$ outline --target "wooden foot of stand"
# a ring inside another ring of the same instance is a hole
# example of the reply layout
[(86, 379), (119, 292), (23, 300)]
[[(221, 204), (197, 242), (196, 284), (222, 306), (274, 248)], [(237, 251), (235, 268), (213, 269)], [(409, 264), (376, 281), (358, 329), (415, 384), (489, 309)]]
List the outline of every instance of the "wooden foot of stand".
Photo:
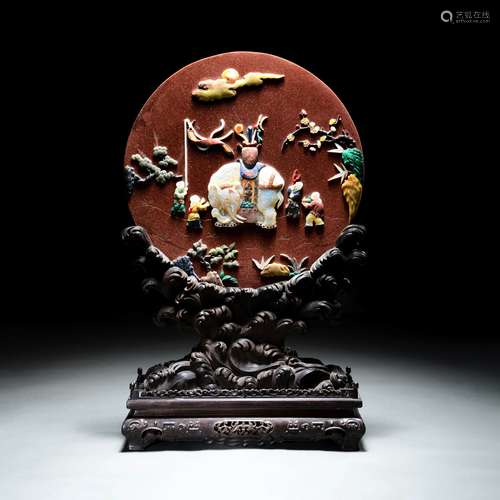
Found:
[(359, 449), (359, 443), (365, 431), (364, 424), (357, 409), (351, 410), (340, 410), (330, 417), (242, 417), (196, 417), (140, 416), (141, 412), (131, 411), (123, 424), (122, 431), (126, 438), (129, 451), (140, 451), (155, 443), (162, 442), (167, 444), (169, 448), (181, 448), (191, 443), (199, 447), (286, 447), (290, 445), (309, 447), (312, 443), (322, 447), (354, 452)]

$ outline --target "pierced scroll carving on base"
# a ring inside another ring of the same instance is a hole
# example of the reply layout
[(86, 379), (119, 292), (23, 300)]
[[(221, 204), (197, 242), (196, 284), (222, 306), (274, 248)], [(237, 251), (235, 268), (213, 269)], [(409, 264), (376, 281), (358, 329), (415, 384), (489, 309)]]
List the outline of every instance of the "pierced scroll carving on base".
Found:
[(335, 365), (326, 365), (317, 359), (309, 358), (301, 359), (294, 350), (286, 348), (280, 348), (271, 344), (256, 344), (249, 339), (241, 338), (228, 345), (221, 341), (204, 340), (190, 354), (180, 360), (163, 363), (153, 366), (145, 372), (140, 368), (135, 382), (131, 384), (132, 396), (144, 398), (159, 397), (163, 398), (182, 397), (240, 397), (297, 396), (315, 396), (353, 398), (358, 398), (358, 384), (353, 381), (348, 366), (345, 371)]

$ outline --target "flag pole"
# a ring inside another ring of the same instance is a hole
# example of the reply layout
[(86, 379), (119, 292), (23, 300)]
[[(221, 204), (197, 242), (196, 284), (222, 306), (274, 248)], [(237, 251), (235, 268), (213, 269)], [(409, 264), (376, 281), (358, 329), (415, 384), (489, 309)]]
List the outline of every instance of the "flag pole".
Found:
[(188, 119), (184, 119), (184, 179), (185, 187), (187, 190), (188, 186), (188, 146), (187, 135)]

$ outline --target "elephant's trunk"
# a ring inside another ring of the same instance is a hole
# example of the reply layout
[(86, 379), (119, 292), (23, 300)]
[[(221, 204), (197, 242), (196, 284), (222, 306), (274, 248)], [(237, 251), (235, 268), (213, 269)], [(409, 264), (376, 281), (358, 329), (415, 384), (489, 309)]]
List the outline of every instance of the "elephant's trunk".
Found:
[(225, 225), (230, 223), (231, 221), (231, 217), (222, 214), (220, 210), (219, 209), (214, 207), (211, 212), (212, 217), (214, 218), (220, 223)]
[(232, 205), (230, 205), (227, 209), (229, 216), (233, 221), (239, 224), (241, 224), (245, 219), (238, 216), (236, 208)]

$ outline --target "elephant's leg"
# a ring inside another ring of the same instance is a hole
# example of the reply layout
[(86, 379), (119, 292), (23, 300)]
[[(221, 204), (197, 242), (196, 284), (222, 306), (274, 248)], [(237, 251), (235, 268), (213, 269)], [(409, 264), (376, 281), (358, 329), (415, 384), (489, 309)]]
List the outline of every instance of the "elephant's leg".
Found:
[(261, 227), (269, 229), (276, 227), (276, 212), (275, 207), (277, 200), (277, 196), (275, 190), (269, 190), (263, 189), (259, 191), (257, 203), (257, 208), (261, 215), (262, 215), (262, 219), (257, 223)]
[(277, 214), (275, 209), (274, 208), (270, 208), (266, 211), (265, 218), (266, 222), (268, 226), (272, 227), (276, 227), (276, 222)]
[(261, 221), (259, 225), (264, 228), (268, 229), (272, 229), (276, 227), (276, 210), (273, 208), (267, 208), (261, 212), (263, 216), (263, 220)]

